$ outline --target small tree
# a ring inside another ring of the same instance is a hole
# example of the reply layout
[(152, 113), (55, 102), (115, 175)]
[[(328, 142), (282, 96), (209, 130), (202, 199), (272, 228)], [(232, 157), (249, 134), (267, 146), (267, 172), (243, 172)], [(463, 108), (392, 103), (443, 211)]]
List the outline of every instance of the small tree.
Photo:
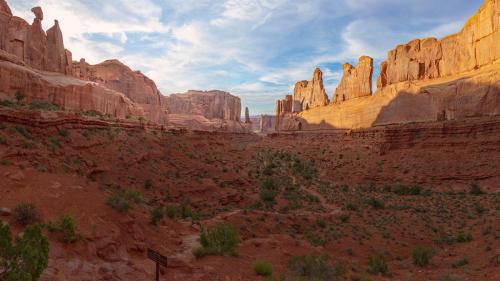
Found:
[(0, 222), (0, 280), (11, 281), (34, 281), (38, 280), (43, 271), (47, 268), (48, 264), (49, 248), (49, 241), (42, 233), (42, 227), (37, 224), (28, 226), (25, 230), (23, 235), (17, 238), (15, 246), (12, 243), (12, 237), (10, 229), (8, 225), (4, 225)]

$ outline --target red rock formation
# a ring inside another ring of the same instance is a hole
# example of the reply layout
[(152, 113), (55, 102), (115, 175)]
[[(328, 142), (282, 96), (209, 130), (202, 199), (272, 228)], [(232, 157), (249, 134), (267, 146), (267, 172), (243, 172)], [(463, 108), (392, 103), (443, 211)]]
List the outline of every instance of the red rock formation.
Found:
[(301, 81), (295, 84), (294, 90), (294, 94), (293, 98), (295, 107), (300, 107), (293, 110), (295, 112), (299, 112), (303, 110), (307, 110), (315, 107), (327, 105), (329, 102), (329, 100), (323, 85), (322, 71), (318, 68), (316, 68), (313, 75), (313, 79), (310, 81)]
[(372, 86), (373, 64), (373, 59), (367, 56), (363, 56), (359, 58), (358, 65), (355, 67), (348, 63), (343, 65), (343, 76), (341, 81), (335, 92), (334, 103), (337, 103), (356, 98), (372, 95)]
[(13, 16), (6, 2), (2, 0), (0, 3), (0, 49), (16, 56), (27, 65), (36, 69), (61, 73), (66, 74), (71, 74), (71, 53), (64, 49), (64, 45), (62, 35), (57, 22), (53, 28), (50, 28), (47, 35), (42, 28), (43, 12), (40, 7), (36, 7), (31, 10), (36, 16), (31, 26), (21, 18)]
[(215, 91), (195, 91), (191, 90), (183, 94), (173, 94), (165, 98), (165, 103), (168, 110), (169, 114), (184, 114), (199, 115), (209, 119), (220, 119), (240, 122), (241, 112), (241, 102), (239, 98), (226, 92), (214, 90)]
[(12, 13), (10, 8), (6, 2), (5, 0), (0, 0), (0, 13), (4, 13), (8, 15), (12, 16)]
[(55, 20), (54, 26), (47, 31), (47, 43), (48, 49), (47, 70), (54, 72), (65, 73), (63, 74), (71, 75), (73, 71), (72, 60), (72, 55), (70, 51), (64, 49), (63, 36), (61, 31), (57, 20)]
[(389, 85), (407, 81), (424, 80), (450, 76), (473, 70), (492, 63), (500, 58), (500, 34), (499, 30), (500, 20), (500, 0), (487, 0), (480, 9), (465, 25), (459, 33), (448, 36), (441, 40), (434, 38), (418, 39), (397, 47), (388, 53), (388, 59), (381, 66), (381, 74), (378, 80), (378, 88), (383, 88)]
[(37, 100), (44, 100), (59, 105), (65, 110), (77, 111), (81, 112), (90, 111), (96, 111), (120, 118), (125, 118), (128, 116), (145, 116), (142, 108), (120, 93), (109, 89), (96, 83), (91, 83), (57, 73), (50, 73), (37, 70), (26, 66), (14, 56), (8, 54), (0, 50), (0, 99), (5, 98), (4, 94), (11, 97), (18, 91), (24, 93), (26, 102)]
[(284, 98), (286, 99), (276, 101), (276, 111), (275, 109), (276, 116), (281, 116), (285, 114), (288, 114), (293, 112), (293, 97), (292, 95), (288, 95)]
[(102, 84), (108, 88), (122, 93), (134, 102), (143, 107), (147, 119), (154, 122), (163, 124), (167, 122), (166, 110), (165, 109), (166, 105), (162, 105), (162, 95), (153, 81), (139, 71), (133, 71), (127, 66), (117, 60), (108, 60), (96, 65), (90, 65), (82, 58), (79, 63), (74, 62), (73, 67), (74, 75), (78, 78)]
[[(500, 114), (500, 26), (500, 0), (486, 0), (477, 13), (467, 22), (459, 33), (448, 36), (441, 40), (433, 38), (418, 39), (397, 47), (388, 53), (388, 59), (381, 64), (381, 74), (378, 78), (376, 95), (362, 97), (313, 109), (278, 119), (278, 130), (298, 130), (300, 126), (304, 129), (364, 128), (374, 126), (401, 123), (439, 121), (480, 116), (494, 116)], [(341, 89), (349, 96), (356, 95), (356, 90), (343, 90), (349, 88), (342, 84)]]

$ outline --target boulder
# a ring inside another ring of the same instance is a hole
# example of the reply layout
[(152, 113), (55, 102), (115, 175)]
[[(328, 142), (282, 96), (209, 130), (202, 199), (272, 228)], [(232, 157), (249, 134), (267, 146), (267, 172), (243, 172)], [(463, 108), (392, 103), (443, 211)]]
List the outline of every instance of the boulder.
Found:
[(335, 97), (333, 102), (336, 103), (344, 102), (344, 101), (356, 98), (372, 95), (372, 86), (373, 64), (373, 59), (367, 56), (363, 56), (359, 58), (358, 66), (355, 67), (348, 63), (343, 65), (343, 74), (342, 79), (340, 83), (335, 92)]

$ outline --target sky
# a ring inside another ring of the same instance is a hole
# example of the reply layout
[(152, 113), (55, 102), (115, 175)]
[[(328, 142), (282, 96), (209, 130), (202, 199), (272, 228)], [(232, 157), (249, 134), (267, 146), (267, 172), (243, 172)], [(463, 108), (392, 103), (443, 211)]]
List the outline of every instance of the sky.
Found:
[(355, 65), (360, 55), (369, 55), (375, 59), (375, 77), (378, 73), (378, 66), (386, 57), (390, 49), (416, 38), (435, 37), (439, 38), (459, 31), (464, 23), (483, 4), (482, 0), (261, 0), (20, 0), (7, 0), (15, 15), (22, 17), (31, 23), (34, 17), (30, 10), (33, 6), (42, 6), (44, 13), (43, 27), (48, 30), (53, 24), (54, 19), (58, 19), (63, 33), (66, 48), (72, 51), (74, 61), (83, 58), (94, 65), (107, 59), (117, 58), (135, 70), (140, 70), (155, 81), (161, 92), (165, 95), (193, 90), (224, 90), (241, 97), (243, 107), (248, 106), (252, 115), (274, 113), (275, 100), (292, 93), (295, 81), (311, 79), (315, 66), (323, 70), (326, 89), (330, 99), (342, 76), (342, 64), (347, 62)]

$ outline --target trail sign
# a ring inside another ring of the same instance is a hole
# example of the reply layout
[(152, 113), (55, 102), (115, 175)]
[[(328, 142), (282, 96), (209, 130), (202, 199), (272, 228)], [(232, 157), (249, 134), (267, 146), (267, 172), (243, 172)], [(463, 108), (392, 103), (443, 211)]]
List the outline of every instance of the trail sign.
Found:
[(147, 253), (148, 258), (156, 263), (156, 281), (159, 281), (160, 269), (160, 265), (167, 267), (167, 257), (164, 256), (159, 253), (158, 252), (148, 248)]

